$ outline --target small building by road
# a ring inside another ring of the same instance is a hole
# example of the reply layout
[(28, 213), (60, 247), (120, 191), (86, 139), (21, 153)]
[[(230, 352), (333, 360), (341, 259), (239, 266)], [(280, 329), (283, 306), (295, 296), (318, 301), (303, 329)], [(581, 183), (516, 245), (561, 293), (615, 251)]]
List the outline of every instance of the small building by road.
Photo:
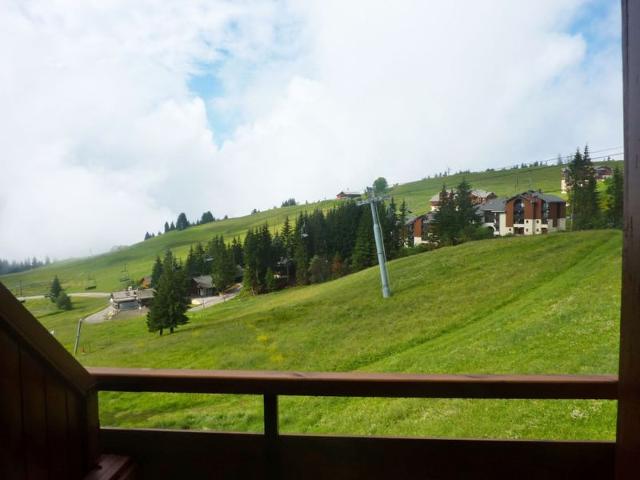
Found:
[(363, 193), (352, 191), (341, 191), (336, 195), (336, 199), (341, 200), (351, 199), (355, 199), (361, 197)]
[(148, 289), (137, 289), (129, 288), (129, 289), (121, 291), (112, 292), (110, 296), (110, 302), (115, 310), (132, 310), (139, 309), (143, 307), (148, 307), (151, 303), (155, 294), (155, 290), (150, 288)]
[(213, 295), (215, 291), (215, 287), (213, 283), (212, 275), (201, 275), (192, 278), (191, 283), (190, 293), (195, 296), (204, 297)]

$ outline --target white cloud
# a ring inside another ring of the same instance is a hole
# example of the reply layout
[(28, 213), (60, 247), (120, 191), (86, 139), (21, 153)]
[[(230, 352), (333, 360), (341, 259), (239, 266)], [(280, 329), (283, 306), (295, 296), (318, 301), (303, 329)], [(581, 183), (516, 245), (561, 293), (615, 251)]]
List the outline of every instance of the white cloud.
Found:
[[(621, 81), (619, 43), (614, 6), (606, 18), (591, 23), (589, 36), (570, 32), (575, 18), (587, 2), (577, 0), (454, 2), (317, 2), (270, 3), (184, 2), (7, 3), (0, 7), (0, 53), (5, 62), (0, 71), (2, 177), (0, 181), (0, 257), (82, 254), (138, 240), (146, 229), (155, 229), (182, 210), (192, 217), (210, 208), (216, 215), (246, 213), (252, 208), (268, 208), (291, 196), (303, 201), (329, 197), (341, 188), (358, 188), (382, 174), (392, 182), (413, 180), (444, 169), (473, 169), (539, 160), (589, 142), (595, 148), (621, 145)], [(204, 65), (213, 65), (225, 95), (203, 100), (188, 90), (188, 78)], [(207, 120), (227, 115), (238, 124), (234, 132), (214, 132)], [(121, 210), (135, 210), (136, 220), (125, 218), (117, 229), (111, 219)]]

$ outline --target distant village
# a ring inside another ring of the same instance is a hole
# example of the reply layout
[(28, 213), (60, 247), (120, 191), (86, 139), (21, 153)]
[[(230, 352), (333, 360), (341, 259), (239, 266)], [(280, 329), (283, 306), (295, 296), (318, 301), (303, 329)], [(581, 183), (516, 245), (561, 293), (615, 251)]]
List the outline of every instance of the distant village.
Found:
[[(163, 259), (157, 256), (151, 272), (136, 281), (130, 278), (125, 265), (120, 279), (121, 289), (110, 293), (109, 318), (129, 312), (132, 317), (146, 311), (148, 331), (170, 331), (189, 321), (186, 311), (207, 308), (243, 292), (256, 295), (291, 287), (326, 282), (398, 258), (469, 241), (511, 236), (541, 236), (570, 229), (622, 228), (623, 173), (617, 166), (593, 165), (586, 146), (583, 153), (577, 150), (571, 162), (560, 171), (559, 189), (569, 200), (533, 188), (500, 198), (495, 192), (472, 187), (460, 174), (460, 183), (452, 187), (443, 184), (441, 191), (420, 201), (418, 214), (412, 214), (404, 200), (398, 205), (390, 195), (386, 179), (382, 177), (376, 179), (366, 193), (345, 189), (336, 194), (336, 201), (330, 209), (299, 210), (295, 219), (287, 217), (277, 230), (266, 224), (249, 229), (243, 239), (238, 236), (228, 241), (218, 234), (205, 243), (198, 242), (190, 246), (186, 259), (176, 257), (167, 249)], [(72, 303), (55, 276), (48, 297), (61, 309), (72, 309)], [(192, 225), (181, 212), (175, 228), (182, 230)], [(216, 221), (211, 212), (205, 212), (196, 225)], [(282, 203), (286, 207), (297, 206), (295, 199), (291, 198)], [(85, 289), (96, 289), (96, 282), (93, 278)]]

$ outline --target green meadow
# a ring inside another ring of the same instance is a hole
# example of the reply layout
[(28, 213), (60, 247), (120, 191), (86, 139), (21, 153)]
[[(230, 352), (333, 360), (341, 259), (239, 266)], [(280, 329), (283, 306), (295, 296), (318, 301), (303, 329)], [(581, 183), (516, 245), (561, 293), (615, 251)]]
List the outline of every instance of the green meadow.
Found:
[[(206, 242), (216, 235), (223, 235), (228, 241), (237, 236), (243, 238), (247, 230), (268, 223), (274, 230), (280, 228), (286, 217), (295, 218), (300, 212), (317, 208), (328, 209), (336, 202), (332, 200), (290, 207), (276, 208), (255, 214), (225, 220), (190, 228), (181, 232), (176, 231), (112, 252), (87, 258), (66, 260), (28, 272), (0, 276), (0, 280), (17, 295), (31, 295), (45, 293), (54, 275), (58, 275), (64, 287), (70, 292), (82, 291), (95, 280), (96, 291), (112, 291), (119, 288), (124, 268), (132, 280), (137, 280), (149, 274), (156, 255), (161, 255), (168, 249), (172, 249), (177, 256), (185, 258), (190, 245), (197, 242)], [(456, 186), (464, 176), (475, 188), (493, 191), (499, 196), (508, 195), (531, 188), (540, 189), (548, 193), (560, 194), (561, 166), (545, 166), (519, 169), (501, 170), (451, 175), (445, 178), (432, 178), (391, 187), (390, 192), (399, 204), (404, 198), (414, 215), (425, 213), (429, 208), (429, 199), (441, 189), (444, 182), (449, 187)], [(144, 231), (140, 231), (140, 238), (144, 237)], [(622, 163), (611, 161), (611, 165)]]
[[(389, 265), (393, 297), (381, 299), (377, 267), (320, 285), (294, 288), (258, 297), (244, 296), (190, 315), (190, 322), (171, 335), (148, 334), (143, 317), (83, 326), (80, 360), (84, 365), (171, 368), (438, 373), (600, 374), (617, 372), (621, 244), (620, 231), (593, 231), (530, 237), (513, 237), (467, 243), (392, 261)], [(283, 432), (500, 438), (613, 439), (615, 430), (615, 401), (435, 400), (283, 397), (280, 403), (280, 427)], [(262, 399), (256, 396), (104, 393), (100, 396), (102, 425), (246, 431), (262, 431)], [(77, 319), (104, 304), (105, 300), (74, 299), (77, 310), (57, 314), (46, 300), (26, 301), (29, 308), (68, 350), (72, 348)], [(474, 186), (506, 193), (477, 181)], [(131, 247), (151, 249), (148, 242)], [(170, 240), (171, 234), (155, 241)]]

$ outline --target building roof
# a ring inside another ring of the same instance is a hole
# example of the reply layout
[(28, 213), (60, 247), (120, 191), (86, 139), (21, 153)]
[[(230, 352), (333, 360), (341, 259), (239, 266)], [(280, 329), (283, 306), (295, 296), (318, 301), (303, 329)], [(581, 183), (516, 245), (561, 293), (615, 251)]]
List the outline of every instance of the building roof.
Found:
[(197, 276), (192, 279), (196, 284), (198, 288), (213, 288), (213, 283), (212, 276), (210, 275), (200, 275), (202, 276)]
[(148, 289), (127, 290), (112, 292), (111, 294), (111, 298), (114, 303), (120, 303), (140, 300), (143, 299), (152, 299), (155, 294), (155, 289), (150, 288)]
[[(433, 195), (430, 199), (431, 202), (438, 202), (440, 201), (440, 197), (441, 191), (439, 191), (439, 192)], [(455, 190), (453, 189), (448, 189), (445, 191), (450, 194), (455, 193)]]
[(405, 225), (412, 225), (418, 217), (414, 216), (409, 216), (406, 218)]
[(503, 212), (505, 211), (505, 207), (507, 199), (503, 197), (492, 199), (483, 204), (478, 206), (478, 210), (484, 211)]
[(134, 290), (124, 290), (122, 291), (112, 292), (111, 294), (111, 298), (112, 298), (114, 302), (119, 302), (132, 300), (136, 300), (136, 295)]
[(512, 196), (507, 199), (508, 201), (514, 198), (521, 197), (529, 197), (538, 198), (548, 203), (565, 203), (567, 202), (563, 199), (554, 195), (546, 194), (539, 191), (529, 190)]
[(139, 289), (137, 292), (137, 296), (139, 300), (153, 298), (156, 292), (155, 289), (150, 288), (148, 289)]
[(352, 191), (348, 191), (346, 190), (338, 193), (337, 196), (360, 196), (363, 194), (360, 192)]
[[(487, 191), (479, 189), (471, 189), (471, 195), (481, 198), (485, 198), (491, 195), (495, 195), (494, 192)], [(440, 202), (440, 192), (436, 193), (438, 194), (433, 195), (430, 199), (431, 202)], [(456, 189), (447, 189), (447, 192), (450, 194), (456, 193)]]
[(472, 189), (471, 194), (477, 197), (485, 198), (491, 195), (495, 195), (495, 193), (493, 192), (483, 190), (479, 189)]

